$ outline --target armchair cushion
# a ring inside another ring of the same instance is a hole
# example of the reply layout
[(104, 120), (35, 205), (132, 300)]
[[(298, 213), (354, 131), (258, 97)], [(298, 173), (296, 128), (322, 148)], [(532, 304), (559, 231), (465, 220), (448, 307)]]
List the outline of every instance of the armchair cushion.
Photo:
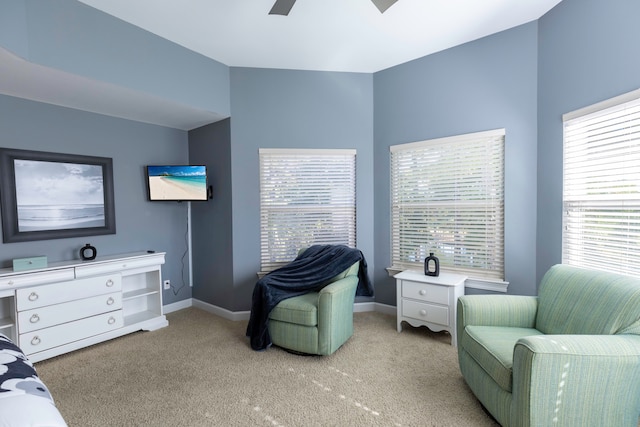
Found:
[(535, 335), (540, 335), (541, 333), (535, 329), (531, 328), (505, 327), (493, 326), (468, 326), (461, 345), (465, 347), (471, 356), (498, 385), (506, 391), (512, 392), (512, 382), (513, 350), (515, 345), (520, 338)]
[(316, 326), (318, 323), (318, 292), (311, 293), (283, 300), (272, 310), (269, 316), (270, 320), (274, 320), (309, 326)]

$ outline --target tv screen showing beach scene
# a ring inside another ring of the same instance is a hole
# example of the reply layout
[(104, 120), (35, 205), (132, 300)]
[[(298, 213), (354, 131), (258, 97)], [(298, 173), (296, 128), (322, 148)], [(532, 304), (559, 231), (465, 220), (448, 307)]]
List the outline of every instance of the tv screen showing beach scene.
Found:
[(162, 166), (147, 166), (147, 172), (149, 196), (149, 200), (154, 201), (188, 201), (207, 200), (207, 176), (206, 167), (201, 165), (190, 165), (186, 166), (174, 165), (166, 165)]

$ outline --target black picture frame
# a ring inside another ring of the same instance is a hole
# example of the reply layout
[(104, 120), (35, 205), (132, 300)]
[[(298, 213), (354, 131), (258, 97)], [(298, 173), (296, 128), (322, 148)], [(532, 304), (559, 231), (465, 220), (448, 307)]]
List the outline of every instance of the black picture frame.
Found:
[(112, 158), (4, 148), (0, 148), (0, 213), (2, 217), (3, 243), (9, 243), (99, 235), (115, 234), (116, 230)]

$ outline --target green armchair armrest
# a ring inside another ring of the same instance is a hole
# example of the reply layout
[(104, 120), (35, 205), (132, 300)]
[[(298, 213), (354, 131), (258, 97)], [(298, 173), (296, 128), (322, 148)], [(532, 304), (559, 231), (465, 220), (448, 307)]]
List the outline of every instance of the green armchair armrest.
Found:
[(458, 298), (457, 317), (456, 323), (458, 342), (463, 335), (463, 330), (467, 325), (484, 326), (497, 326), (527, 328), (534, 328), (536, 318), (538, 303), (538, 298), (533, 296), (505, 295), (465, 295)]
[(338, 280), (326, 286), (319, 292), (318, 313), (318, 337), (320, 352), (330, 354), (349, 338), (353, 335), (353, 306), (355, 298), (355, 293), (358, 282), (358, 276), (351, 275)]
[(637, 426), (640, 412), (640, 394), (638, 390), (640, 382), (640, 336), (632, 335), (540, 335), (520, 339), (515, 346), (513, 364), (513, 392), (512, 425), (532, 425), (539, 426), (562, 425), (606, 426)]

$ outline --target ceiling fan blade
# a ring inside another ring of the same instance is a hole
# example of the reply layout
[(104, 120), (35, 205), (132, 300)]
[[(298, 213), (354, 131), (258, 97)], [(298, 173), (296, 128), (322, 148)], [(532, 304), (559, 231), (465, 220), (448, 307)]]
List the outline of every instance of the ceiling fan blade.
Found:
[(268, 14), (282, 15), (287, 16), (295, 3), (296, 0), (276, 0), (272, 8)]
[(372, 0), (375, 6), (379, 9), (381, 13), (383, 13), (390, 7), (398, 1), (396, 0)]

